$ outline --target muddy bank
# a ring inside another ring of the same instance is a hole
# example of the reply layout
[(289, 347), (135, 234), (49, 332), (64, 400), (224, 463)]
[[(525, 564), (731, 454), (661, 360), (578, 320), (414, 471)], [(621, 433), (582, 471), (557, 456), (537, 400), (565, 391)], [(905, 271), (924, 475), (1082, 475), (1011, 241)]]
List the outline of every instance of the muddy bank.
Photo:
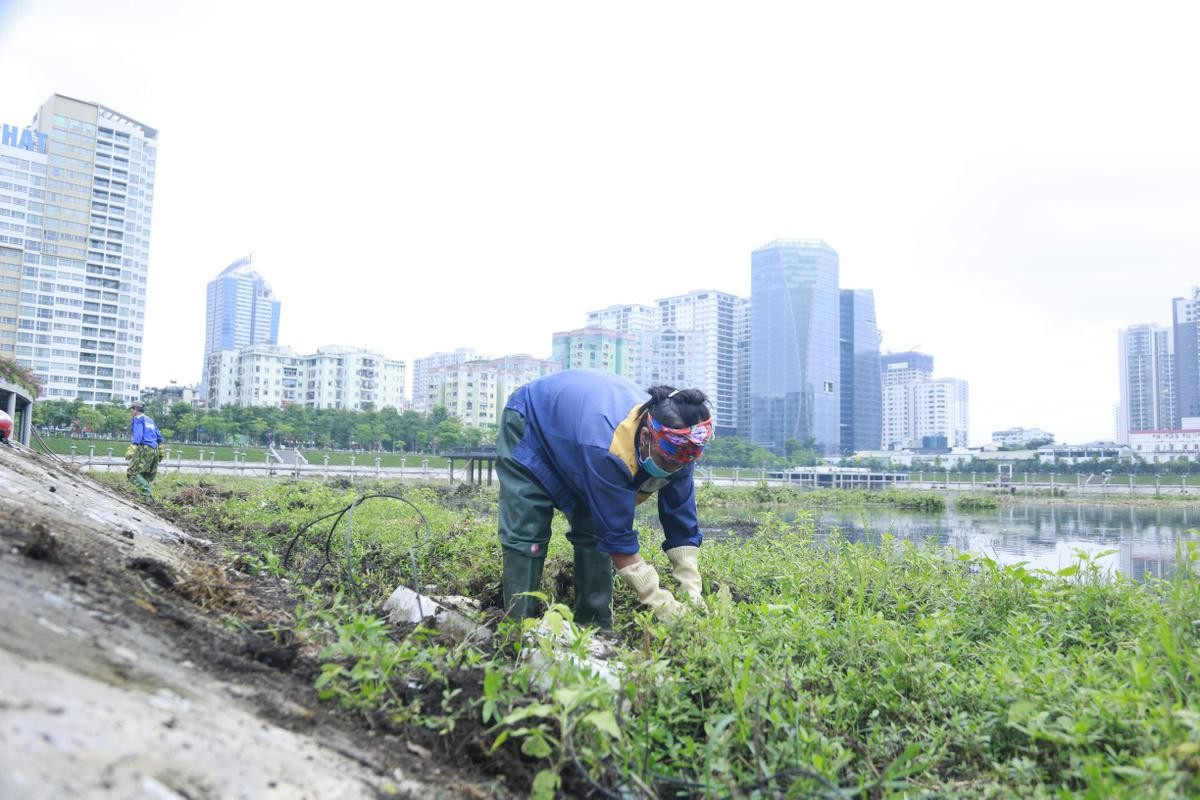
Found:
[(71, 797), (242, 798), (487, 797), (499, 792), (468, 765), (443, 764), (402, 734), (381, 732), (314, 699), (315, 663), (288, 634), (289, 599), (279, 584), (238, 573), (219, 546), (185, 532), (146, 508), (45, 457), (0, 447), (0, 592), (6, 611), (0, 618), (0, 797), (45, 798)]

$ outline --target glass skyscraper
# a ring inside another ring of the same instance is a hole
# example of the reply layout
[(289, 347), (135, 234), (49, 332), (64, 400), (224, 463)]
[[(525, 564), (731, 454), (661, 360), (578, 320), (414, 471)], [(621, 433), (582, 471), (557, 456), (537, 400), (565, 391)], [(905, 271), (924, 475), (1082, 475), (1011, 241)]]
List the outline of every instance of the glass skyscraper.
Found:
[(1174, 417), (1181, 425), (1183, 418), (1200, 417), (1200, 288), (1193, 287), (1191, 296), (1172, 299), (1175, 386), (1176, 392)]
[(207, 393), (209, 356), (214, 352), (238, 350), (248, 346), (260, 344), (277, 345), (280, 313), (280, 302), (274, 298), (271, 287), (253, 268), (251, 256), (247, 256), (232, 263), (208, 284), (203, 376), (201, 382), (201, 394)]
[(881, 441), (882, 409), (881, 368), (878, 331), (875, 314), (873, 291), (846, 289), (841, 291), (841, 447), (844, 455), (864, 450), (879, 450)]
[(750, 440), (777, 453), (784, 453), (789, 440), (812, 447), (829, 456), (840, 453), (841, 391), (839, 260), (837, 252), (823, 241), (783, 239), (770, 242), (751, 253), (751, 301)]

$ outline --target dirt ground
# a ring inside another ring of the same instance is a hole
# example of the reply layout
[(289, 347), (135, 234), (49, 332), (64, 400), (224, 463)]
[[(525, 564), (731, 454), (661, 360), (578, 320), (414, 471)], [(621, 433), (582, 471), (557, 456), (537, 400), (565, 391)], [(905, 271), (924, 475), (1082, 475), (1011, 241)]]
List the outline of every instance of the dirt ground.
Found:
[(237, 571), (220, 545), (188, 534), (151, 510), (44, 456), (0, 446), (0, 777), (0, 798), (156, 798), (162, 800), (250, 798), (507, 797), (504, 784), (479, 771), (468, 755), (440, 756), (418, 742), (317, 701), (312, 686), (317, 664), (285, 635), (270, 635), (284, 620), (291, 603), (273, 579), (254, 579)]

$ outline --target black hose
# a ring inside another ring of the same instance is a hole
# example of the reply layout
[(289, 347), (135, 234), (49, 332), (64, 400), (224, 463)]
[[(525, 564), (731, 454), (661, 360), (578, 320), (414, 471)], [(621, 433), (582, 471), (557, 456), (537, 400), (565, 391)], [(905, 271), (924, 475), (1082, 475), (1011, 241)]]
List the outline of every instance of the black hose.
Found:
[[(426, 546), (431, 540), (431, 531), (428, 520), (420, 508), (406, 498), (395, 494), (380, 493), (361, 495), (347, 506), (316, 518), (303, 525), (290, 541), (285, 551), (282, 563), (283, 569), (291, 569), (291, 558), (297, 544), (313, 526), (327, 519), (334, 518), (324, 538), (323, 549), (324, 561), (317, 571), (315, 579), (319, 580), (325, 569), (333, 563), (332, 542), (338, 525), (343, 517), (347, 518), (345, 538), (343, 573), (356, 598), (362, 600), (358, 579), (354, 573), (351, 554), (353, 510), (365, 501), (376, 499), (396, 500), (412, 508), (421, 519), (424, 529)], [(418, 611), (423, 614), (420, 598), (419, 570), (416, 549), (420, 543), (419, 539), (409, 549), (410, 561), (412, 569), (413, 590), (418, 596)]]

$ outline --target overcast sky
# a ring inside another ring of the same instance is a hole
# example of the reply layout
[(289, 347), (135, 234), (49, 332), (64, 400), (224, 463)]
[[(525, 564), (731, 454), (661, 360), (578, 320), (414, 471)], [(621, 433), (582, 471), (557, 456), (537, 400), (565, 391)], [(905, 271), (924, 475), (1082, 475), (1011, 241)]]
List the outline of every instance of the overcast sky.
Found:
[(873, 288), (884, 350), (919, 349), (935, 356), (935, 374), (969, 380), (972, 444), (1008, 426), (1041, 427), (1070, 442), (1112, 437), (1117, 394), (1117, 329), (1128, 324), (1170, 321), (1170, 300), (1200, 282), (1200, 51), (1193, 3), (1110, 3), (515, 3), (80, 2), (0, 0), (0, 120), (24, 123), (54, 91), (101, 103), (161, 130), (150, 264), (143, 384), (198, 381), (203, 347), (205, 285), (226, 265), (249, 251), (283, 303), (280, 341), (304, 352), (325, 344), (365, 345), (404, 360), (458, 347), (549, 356), (551, 332), (583, 326), (586, 311), (708, 288), (749, 295), (751, 250), (778, 237), (823, 238), (840, 253), (842, 288)]

